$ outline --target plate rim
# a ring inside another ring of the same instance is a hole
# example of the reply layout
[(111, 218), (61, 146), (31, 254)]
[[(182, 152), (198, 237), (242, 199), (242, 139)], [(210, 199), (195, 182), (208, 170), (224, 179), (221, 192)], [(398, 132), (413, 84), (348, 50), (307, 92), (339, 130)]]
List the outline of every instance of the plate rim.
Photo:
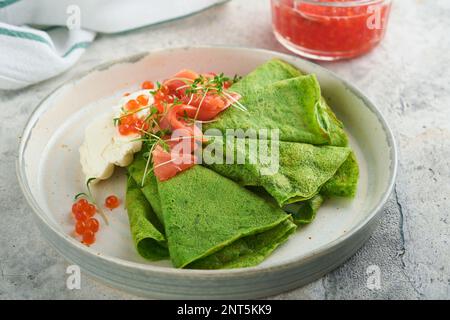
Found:
[[(80, 74), (65, 81), (40, 100), (26, 121), (25, 127), (22, 131), (21, 138), (16, 159), (16, 174), (22, 191), (35, 216), (63, 241), (67, 241), (70, 246), (74, 249), (80, 250), (91, 258), (100, 259), (128, 268), (140, 269), (140, 271), (153, 272), (163, 275), (181, 276), (224, 277), (238, 277), (248, 275), (255, 275), (292, 268), (300, 265), (313, 258), (319, 258), (356, 235), (376, 217), (383, 208), (392, 192), (394, 187), (398, 169), (398, 151), (395, 136), (387, 121), (381, 112), (371, 100), (357, 87), (327, 68), (305, 59), (289, 54), (267, 49), (241, 46), (201, 45), (181, 46), (165, 48), (157, 48), (99, 64)], [(388, 186), (384, 191), (380, 199), (367, 217), (346, 233), (308, 253), (280, 262), (276, 262), (269, 266), (257, 266), (244, 268), (211, 270), (195, 269), (182, 269), (151, 265), (132, 261), (97, 253), (55, 227), (48, 222), (43, 209), (39, 206), (34, 198), (27, 182), (25, 170), (24, 151), (31, 136), (31, 132), (36, 124), (40, 114), (48, 109), (42, 107), (54, 94), (64, 87), (81, 79), (93, 72), (106, 70), (117, 64), (131, 63), (136, 62), (151, 54), (181, 50), (195, 50), (197, 49), (219, 49), (258, 52), (293, 60), (301, 61), (302, 63), (318, 69), (328, 74), (335, 80), (340, 82), (356, 96), (363, 101), (366, 107), (376, 116), (382, 127), (387, 139), (387, 143), (390, 148), (389, 153), (391, 161)]]

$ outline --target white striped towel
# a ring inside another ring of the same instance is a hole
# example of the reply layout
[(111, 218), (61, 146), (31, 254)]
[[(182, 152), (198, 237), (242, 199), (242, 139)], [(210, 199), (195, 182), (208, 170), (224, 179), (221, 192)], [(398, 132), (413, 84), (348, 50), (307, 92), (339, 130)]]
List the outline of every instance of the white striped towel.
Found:
[(126, 31), (186, 16), (226, 1), (225, 0), (107, 0), (0, 0), (0, 89), (19, 89), (57, 75), (65, 71), (76, 63), (87, 47), (95, 38), (96, 32), (107, 33), (114, 33)]

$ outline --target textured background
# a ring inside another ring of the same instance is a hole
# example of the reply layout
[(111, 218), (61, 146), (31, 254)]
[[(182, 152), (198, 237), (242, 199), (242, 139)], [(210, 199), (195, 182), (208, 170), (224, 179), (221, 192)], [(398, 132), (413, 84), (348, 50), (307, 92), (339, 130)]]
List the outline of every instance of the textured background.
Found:
[[(371, 239), (345, 264), (321, 279), (305, 287), (273, 297), (277, 299), (315, 299), (319, 298), (334, 299), (372, 298), (379, 299), (439, 299), (450, 298), (450, 225), (450, 67), (450, 0), (395, 0), (387, 36), (379, 48), (364, 57), (350, 61), (323, 64), (362, 89), (378, 105), (389, 121), (397, 138), (400, 154), (400, 165), (396, 188), (385, 208), (382, 221)], [(105, 299), (119, 298), (132, 299), (136, 297), (105, 286), (83, 275), (81, 290), (67, 290), (65, 286), (67, 262), (46, 243), (32, 222), (30, 209), (21, 193), (15, 174), (15, 162), (20, 134), (26, 120), (39, 101), (65, 81), (90, 69), (97, 64), (154, 48), (202, 44), (231, 45), (264, 48), (286, 52), (271, 35), (269, 0), (234, 0), (226, 4), (185, 19), (158, 25), (120, 35), (99, 36), (74, 68), (60, 76), (20, 91), (0, 91), (1, 116), (0, 133), (0, 299), (20, 298)], [(374, 264), (381, 268), (381, 290), (372, 291), (366, 287), (366, 268)]]

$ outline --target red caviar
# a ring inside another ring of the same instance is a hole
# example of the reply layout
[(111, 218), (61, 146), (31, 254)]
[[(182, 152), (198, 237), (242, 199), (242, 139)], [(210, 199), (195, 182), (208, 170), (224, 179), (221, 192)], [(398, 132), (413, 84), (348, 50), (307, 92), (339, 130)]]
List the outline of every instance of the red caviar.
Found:
[(97, 210), (96, 209), (95, 205), (91, 204), (88, 204), (86, 207), (85, 211), (88, 217), (90, 217), (94, 216)]
[(97, 211), (97, 210), (94, 204), (90, 203), (87, 199), (81, 198), (75, 202), (72, 206), (72, 213), (75, 220), (75, 233), (81, 236), (83, 244), (90, 245), (95, 242), (95, 233), (98, 232), (100, 226), (98, 220), (93, 217)]
[(150, 89), (148, 90), (154, 89), (154, 83), (151, 81), (145, 81), (141, 84), (141, 88), (144, 89)]
[(127, 135), (141, 133), (143, 129), (143, 131), (147, 131), (149, 126), (147, 122), (146, 122), (135, 114), (130, 114), (120, 118), (119, 124), (118, 127), (119, 133), (126, 136)]
[(98, 220), (94, 218), (89, 218), (85, 223), (85, 228), (94, 232), (94, 233), (98, 231), (99, 229), (99, 224)]
[(131, 132), (131, 126), (129, 124), (123, 123), (124, 124), (120, 124), (118, 128), (120, 134), (123, 135), (129, 135)]
[(137, 102), (142, 106), (147, 106), (149, 100), (148, 96), (144, 95), (139, 95), (136, 99)]
[(84, 211), (73, 212), (74, 218), (78, 221), (84, 221), (88, 219), (88, 217)]
[(126, 110), (131, 111), (137, 110), (140, 106), (140, 103), (137, 101), (133, 99), (131, 100), (130, 100), (126, 103), (125, 108), (126, 106)]
[(86, 230), (86, 228), (85, 221), (82, 221), (78, 220), (75, 225), (75, 232), (80, 235), (82, 235)]
[(91, 230), (86, 230), (82, 235), (82, 242), (87, 245), (90, 245), (94, 243), (95, 241), (95, 232)]
[(356, 0), (272, 0), (272, 16), (274, 32), (278, 40), (286, 47), (292, 51), (308, 58), (323, 60), (332, 60), (355, 57), (372, 49), (381, 41), (385, 33), (391, 5), (391, 0), (370, 0), (366, 1)]
[(117, 196), (113, 195), (109, 195), (105, 200), (105, 207), (106, 207), (111, 210), (115, 209), (116, 208), (120, 205), (120, 201)]

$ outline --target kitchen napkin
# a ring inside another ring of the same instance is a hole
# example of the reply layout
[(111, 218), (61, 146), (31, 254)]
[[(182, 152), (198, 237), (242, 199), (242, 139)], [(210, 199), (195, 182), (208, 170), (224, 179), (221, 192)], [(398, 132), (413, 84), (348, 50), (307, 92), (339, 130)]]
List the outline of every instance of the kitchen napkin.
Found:
[(0, 89), (19, 89), (55, 76), (65, 71), (76, 63), (85, 50), (94, 39), (97, 32), (104, 33), (117, 33), (187, 16), (227, 0), (131, 0), (127, 1), (117, 0), (0, 0)]

